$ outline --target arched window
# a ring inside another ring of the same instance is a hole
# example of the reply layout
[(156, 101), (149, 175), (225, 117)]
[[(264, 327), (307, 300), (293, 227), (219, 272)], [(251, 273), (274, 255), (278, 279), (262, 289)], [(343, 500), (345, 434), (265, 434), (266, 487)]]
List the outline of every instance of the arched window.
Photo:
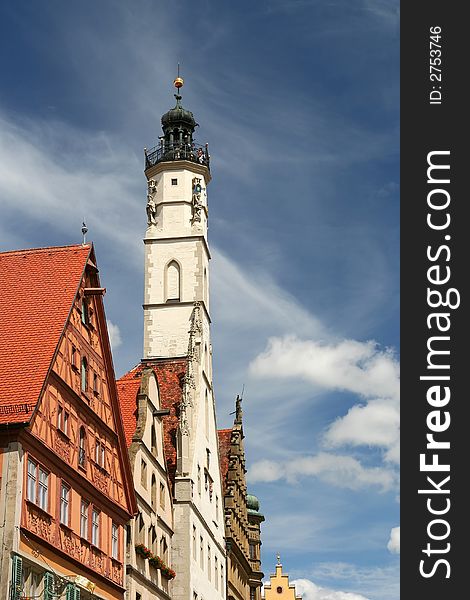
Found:
[(80, 467), (84, 468), (86, 464), (86, 447), (85, 449), (86, 441), (86, 436), (85, 427), (81, 425), (79, 432), (79, 446), (78, 463)]
[(88, 366), (87, 359), (83, 356), (81, 363), (81, 388), (82, 392), (86, 392), (88, 388)]
[(166, 302), (175, 302), (180, 301), (180, 276), (181, 278), (180, 268), (177, 262), (173, 260), (169, 263), (167, 267), (166, 278)]
[(156, 478), (154, 474), (152, 474), (151, 483), (151, 505), (154, 510), (156, 509), (157, 501), (157, 493)]

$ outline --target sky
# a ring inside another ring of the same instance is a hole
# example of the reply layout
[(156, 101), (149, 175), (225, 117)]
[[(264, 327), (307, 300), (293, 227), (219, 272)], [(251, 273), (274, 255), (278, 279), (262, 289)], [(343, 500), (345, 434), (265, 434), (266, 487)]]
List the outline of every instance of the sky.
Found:
[(276, 553), (305, 600), (398, 600), (399, 594), (399, 216), (399, 12), (397, 0), (306, 0), (212, 1), (106, 0), (81, 2), (5, 0), (0, 9), (0, 250), (80, 243), (84, 218), (97, 255), (118, 378), (142, 357), (143, 237), (146, 226), (146, 186), (142, 148), (157, 145), (161, 115), (174, 105), (172, 84), (179, 61), (184, 79), (183, 106), (193, 112), (198, 123), (196, 141), (210, 145), (212, 181), (208, 189), (211, 260), (211, 304), (214, 381), (219, 429), (232, 425), (235, 396), (242, 391), (249, 491), (258, 496), (265, 519), (262, 530), (262, 565), (266, 578), (275, 571)]

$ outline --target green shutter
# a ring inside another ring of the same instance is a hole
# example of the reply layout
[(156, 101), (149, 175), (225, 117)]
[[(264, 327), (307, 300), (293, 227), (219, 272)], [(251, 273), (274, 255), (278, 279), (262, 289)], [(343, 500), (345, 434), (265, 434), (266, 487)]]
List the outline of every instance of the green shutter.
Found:
[(67, 585), (66, 592), (66, 600), (74, 600), (75, 585), (71, 583)]
[(75, 587), (75, 594), (73, 600), (80, 600), (80, 589), (77, 587)]
[(45, 572), (43, 582), (44, 580), (44, 600), (55, 600), (54, 587), (54, 575), (50, 572)]
[(23, 574), (22, 563), (22, 557), (15, 555), (12, 558), (12, 574), (10, 592), (10, 600), (19, 600), (22, 593), (23, 583), (22, 578)]

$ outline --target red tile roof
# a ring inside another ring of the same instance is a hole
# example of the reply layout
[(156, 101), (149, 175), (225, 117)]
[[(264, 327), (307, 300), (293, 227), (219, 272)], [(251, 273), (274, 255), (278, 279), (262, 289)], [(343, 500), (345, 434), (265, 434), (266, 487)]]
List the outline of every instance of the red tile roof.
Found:
[(117, 381), (117, 387), (127, 446), (128, 447), (131, 445), (133, 436), (135, 432), (137, 420), (137, 397), (141, 383), (141, 370), (134, 369)]
[[(187, 358), (180, 359), (157, 359), (140, 364), (119, 379), (117, 383), (127, 440), (129, 445), (135, 430), (136, 420), (134, 413), (136, 406), (136, 395), (140, 385), (143, 368), (152, 368), (157, 378), (161, 408), (170, 410), (170, 415), (163, 417), (164, 435), (164, 453), (171, 486), (173, 491), (176, 471), (176, 435), (179, 418), (179, 409), (182, 398), (182, 379), (186, 370)], [(131, 387), (138, 382), (135, 393)], [(127, 433), (131, 431), (130, 438)]]
[(21, 423), (28, 422), (38, 401), (57, 347), (73, 304), (92, 246), (88, 245), (70, 246), (23, 250), (0, 253), (0, 423)]
[(226, 482), (228, 470), (230, 453), (231, 447), (231, 439), (232, 429), (217, 430), (218, 435), (220, 470), (221, 474), (222, 488), (223, 494), (225, 494), (226, 488)]

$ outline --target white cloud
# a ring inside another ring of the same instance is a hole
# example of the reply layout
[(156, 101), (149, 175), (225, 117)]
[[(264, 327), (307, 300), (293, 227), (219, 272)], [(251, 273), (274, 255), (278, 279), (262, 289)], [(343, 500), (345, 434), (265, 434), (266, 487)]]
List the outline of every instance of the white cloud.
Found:
[(346, 445), (359, 445), (377, 446), (384, 450), (384, 460), (399, 463), (399, 364), (393, 352), (388, 349), (383, 350), (373, 341), (362, 342), (354, 340), (343, 340), (335, 342), (308, 340), (302, 340), (295, 336), (272, 337), (268, 343), (266, 350), (257, 356), (250, 366), (252, 374), (259, 377), (284, 378), (301, 378), (321, 388), (332, 391), (342, 391), (356, 393), (364, 401), (350, 408), (347, 414), (336, 419), (325, 432), (323, 442), (328, 447), (338, 447)]
[(121, 334), (118, 325), (115, 324), (108, 320), (107, 321), (107, 325), (110, 342), (112, 349), (114, 350), (122, 344)]
[(400, 526), (391, 529), (390, 538), (387, 545), (387, 549), (393, 554), (400, 554)]
[(319, 586), (312, 581), (307, 579), (300, 579), (292, 581), (296, 588), (296, 594), (301, 595), (303, 600), (368, 600), (366, 597), (360, 594), (335, 590)]
[(295, 336), (286, 336), (282, 338), (271, 338), (265, 351), (254, 360), (251, 365), (252, 372), (259, 376), (290, 377), (301, 377), (315, 384), (328, 389), (351, 391), (367, 398), (375, 396), (397, 398), (399, 391), (398, 364), (392, 352), (388, 350), (382, 351), (374, 341), (361, 342), (353, 340), (343, 340), (333, 344), (310, 340), (301, 340)]
[(278, 461), (262, 460), (254, 463), (248, 473), (248, 478), (251, 483), (258, 482), (270, 482), (284, 479), (290, 482), (294, 482), (301, 477), (317, 477), (326, 482), (336, 486), (354, 490), (358, 490), (365, 487), (378, 486), (382, 492), (392, 488), (396, 483), (396, 474), (389, 469), (378, 467), (365, 467), (356, 459), (350, 456), (342, 455), (336, 455), (322, 452), (316, 455), (296, 457), (287, 461)]

